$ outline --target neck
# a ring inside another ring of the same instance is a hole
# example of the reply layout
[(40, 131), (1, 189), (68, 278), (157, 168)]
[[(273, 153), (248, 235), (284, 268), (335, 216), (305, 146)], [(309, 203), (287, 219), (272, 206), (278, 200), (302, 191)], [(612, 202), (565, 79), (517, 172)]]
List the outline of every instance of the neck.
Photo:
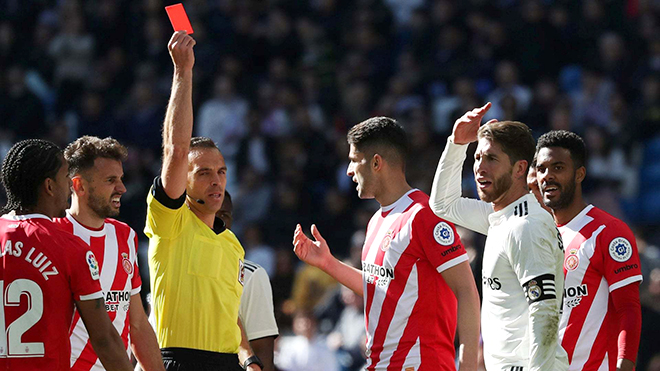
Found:
[(375, 198), (381, 206), (386, 206), (390, 205), (395, 202), (399, 199), (405, 194), (413, 188), (407, 183), (404, 173), (402, 173), (393, 179), (387, 179), (381, 183), (383, 183), (383, 187), (379, 193)]
[(529, 193), (527, 186), (519, 182), (514, 182), (511, 186), (508, 191), (503, 194), (499, 199), (492, 202), (494, 211), (496, 212), (501, 210), (505, 208), (509, 205), (523, 196)]
[(186, 203), (190, 210), (206, 225), (210, 228), (213, 229), (215, 218), (215, 213), (207, 213), (200, 209), (196, 204), (196, 203), (191, 201), (190, 197), (186, 197)]
[(564, 208), (555, 210), (553, 208), (553, 215), (556, 225), (565, 225), (577, 216), (587, 205), (587, 204), (582, 198), (581, 194), (576, 193), (573, 202), (568, 206)]
[(13, 214), (16, 215), (42, 214), (48, 216), (49, 218), (53, 218), (55, 213), (47, 208), (38, 206), (28, 209), (22, 209), (12, 210)]
[(100, 217), (86, 205), (80, 202), (80, 200), (73, 194), (69, 212), (78, 222), (84, 226), (91, 228), (98, 229), (104, 226), (105, 218)]

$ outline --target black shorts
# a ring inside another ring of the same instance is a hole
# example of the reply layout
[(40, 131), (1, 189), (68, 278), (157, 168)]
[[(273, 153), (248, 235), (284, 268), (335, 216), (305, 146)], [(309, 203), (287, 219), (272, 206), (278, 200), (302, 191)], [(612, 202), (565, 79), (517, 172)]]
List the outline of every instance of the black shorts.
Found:
[(170, 371), (243, 371), (243, 368), (240, 366), (237, 354), (220, 353), (186, 348), (165, 348), (161, 350), (165, 370)]

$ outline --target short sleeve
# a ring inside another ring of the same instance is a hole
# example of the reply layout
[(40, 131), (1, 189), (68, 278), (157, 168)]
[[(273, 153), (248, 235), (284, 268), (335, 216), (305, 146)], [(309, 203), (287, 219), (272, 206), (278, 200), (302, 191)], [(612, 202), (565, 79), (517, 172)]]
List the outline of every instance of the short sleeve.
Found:
[(131, 248), (130, 254), (132, 261), (130, 261), (132, 266), (131, 291), (131, 296), (140, 293), (142, 284), (139, 268), (137, 251), (138, 247), (138, 242), (137, 235), (134, 230), (131, 229), (131, 235), (129, 238), (134, 242), (128, 246)]
[(147, 218), (144, 231), (146, 236), (150, 238), (157, 236), (163, 238), (172, 238), (177, 236), (181, 230), (183, 214), (183, 210), (186, 195), (185, 192), (182, 196), (175, 200), (168, 197), (163, 188), (160, 177), (156, 177), (154, 183), (147, 196)]
[(100, 268), (97, 260), (94, 254), (85, 243), (77, 238), (70, 238), (67, 244), (72, 245), (69, 250), (73, 252), (69, 258), (70, 278), (71, 289), (75, 300), (85, 301), (98, 299), (103, 297), (102, 290), (100, 284)]
[(467, 254), (460, 240), (460, 238), (453, 224), (438, 217), (429, 209), (424, 209), (416, 215), (412, 225), (414, 236), (418, 241), (424, 255), (429, 261), (434, 268), (440, 273), (460, 263), (468, 260)]
[[(239, 312), (247, 337), (249, 341), (270, 336), (277, 336), (279, 333), (274, 314), (274, 309), (271, 285), (266, 271), (261, 267), (257, 267), (245, 284), (241, 298)], [(247, 267), (243, 269), (251, 269)]]
[(610, 292), (616, 289), (637, 281), (642, 281), (642, 277), (640, 259), (636, 244), (636, 240), (632, 232), (626, 224), (618, 220), (609, 223), (602, 233), (598, 236), (597, 247), (602, 260), (602, 273), (608, 283)]

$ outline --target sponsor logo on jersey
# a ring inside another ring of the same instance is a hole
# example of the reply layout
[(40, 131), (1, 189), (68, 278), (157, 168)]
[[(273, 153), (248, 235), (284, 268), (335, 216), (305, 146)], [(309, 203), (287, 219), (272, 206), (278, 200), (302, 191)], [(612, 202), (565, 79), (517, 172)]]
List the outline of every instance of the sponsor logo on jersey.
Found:
[(441, 256), (444, 257), (447, 255), (460, 249), (460, 245), (456, 245), (446, 250), (441, 253)]
[(614, 273), (617, 274), (633, 269), (637, 269), (639, 268), (638, 264), (634, 263), (635, 264), (629, 264), (618, 268), (614, 270)]
[(632, 255), (632, 246), (627, 239), (622, 237), (619, 237), (612, 240), (609, 245), (609, 253), (612, 258), (613, 259), (618, 262), (624, 262), (628, 260)]
[(588, 290), (586, 284), (580, 284), (582, 285), (568, 287), (564, 289), (564, 305), (569, 308), (573, 308), (579, 305), (581, 301), (582, 297), (588, 296)]
[(239, 261), (239, 265), (238, 282), (242, 285), (244, 285), (245, 275), (245, 269), (243, 261), (240, 258)]
[(535, 280), (531, 280), (528, 284), (527, 289), (527, 294), (529, 298), (529, 299), (533, 301), (539, 299), (542, 293), (542, 289), (538, 286), (536, 281)]
[(103, 293), (105, 300), (106, 312), (117, 312), (120, 308), (124, 311), (128, 311), (130, 303), (130, 291), (111, 290)]
[(483, 287), (488, 287), (492, 290), (500, 290), (502, 286), (498, 277), (490, 278), (492, 277), (483, 277), (482, 282)]
[(394, 233), (393, 231), (388, 231), (385, 236), (380, 245), (380, 249), (384, 252), (386, 252), (390, 248)]
[(133, 272), (133, 265), (130, 261), (129, 259), (129, 255), (126, 253), (122, 253), (122, 266), (125, 272), (129, 275), (131, 275)]
[(99, 266), (95, 256), (92, 251), (87, 251), (86, 255), (86, 259), (90, 272), (91, 276), (94, 280), (98, 280), (100, 279)]
[(385, 267), (378, 265), (370, 263), (363, 262), (362, 267), (363, 273), (368, 284), (374, 284), (378, 286), (383, 287), (388, 285), (390, 281), (394, 279), (394, 269), (390, 267)]
[(446, 246), (452, 245), (454, 242), (454, 231), (448, 223), (444, 222), (439, 222), (434, 228), (433, 235), (435, 240), (440, 244)]
[(570, 249), (569, 253), (570, 254), (565, 257), (564, 265), (564, 269), (568, 271), (572, 271), (578, 268), (579, 264), (579, 258), (577, 254), (578, 250), (574, 249)]

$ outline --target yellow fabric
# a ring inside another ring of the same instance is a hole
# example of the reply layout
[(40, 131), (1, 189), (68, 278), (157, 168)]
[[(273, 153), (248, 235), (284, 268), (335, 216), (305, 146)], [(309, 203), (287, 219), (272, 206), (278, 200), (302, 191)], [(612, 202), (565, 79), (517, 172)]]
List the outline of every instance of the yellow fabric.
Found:
[(179, 347), (225, 353), (237, 353), (241, 335), (237, 322), (240, 299), (243, 290), (242, 277), (244, 250), (233, 232), (226, 230), (218, 235), (198, 218), (186, 205), (174, 210), (163, 205), (149, 192), (147, 199), (148, 206), (145, 233), (149, 239), (149, 267), (157, 338), (161, 348)]

